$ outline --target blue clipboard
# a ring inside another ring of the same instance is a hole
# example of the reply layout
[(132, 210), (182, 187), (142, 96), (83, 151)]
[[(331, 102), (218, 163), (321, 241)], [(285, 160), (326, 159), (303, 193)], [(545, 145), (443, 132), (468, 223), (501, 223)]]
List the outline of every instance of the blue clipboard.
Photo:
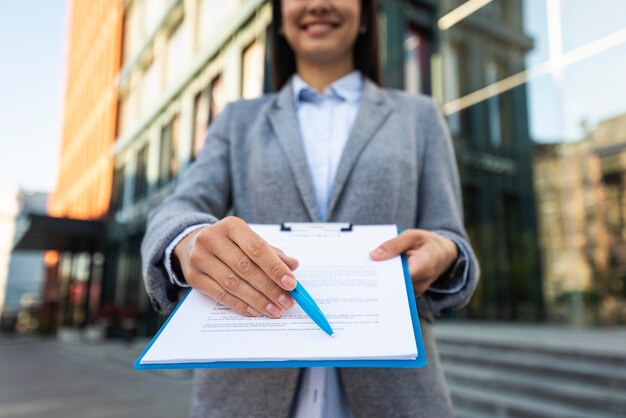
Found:
[(183, 298), (174, 311), (169, 317), (155, 336), (133, 364), (133, 368), (139, 370), (170, 369), (230, 368), (287, 368), (320, 367), (397, 368), (418, 368), (426, 366), (427, 360), (422, 338), (418, 314), (406, 257), (402, 254), (402, 262), (409, 306), (418, 354), (417, 359), (403, 360), (310, 360), (260, 361), (192, 362), (157, 364), (141, 364), (142, 359), (168, 324), (188, 294)]

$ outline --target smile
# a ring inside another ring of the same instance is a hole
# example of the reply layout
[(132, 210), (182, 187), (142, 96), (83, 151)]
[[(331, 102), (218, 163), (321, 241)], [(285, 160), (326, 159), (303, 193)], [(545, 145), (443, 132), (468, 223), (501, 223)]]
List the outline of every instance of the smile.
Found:
[(312, 35), (321, 35), (326, 33), (339, 27), (339, 23), (329, 22), (312, 22), (305, 24), (301, 25), (301, 29)]

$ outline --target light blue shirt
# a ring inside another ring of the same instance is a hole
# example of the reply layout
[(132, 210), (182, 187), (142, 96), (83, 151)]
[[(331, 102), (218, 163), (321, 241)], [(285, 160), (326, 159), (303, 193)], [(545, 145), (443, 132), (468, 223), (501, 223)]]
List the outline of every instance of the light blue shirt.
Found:
[(299, 75), (295, 74), (292, 79), (292, 88), (296, 113), (313, 183), (319, 217), (321, 221), (326, 221), (328, 206), (332, 192), (332, 188), (339, 161), (355, 120), (363, 91), (363, 79), (360, 71), (354, 71), (330, 84), (321, 94), (306, 84)]
[[(313, 185), (319, 218), (322, 222), (326, 220), (334, 180), (341, 156), (356, 118), (363, 91), (363, 79), (360, 71), (353, 71), (326, 87), (321, 94), (308, 85), (296, 73), (292, 78), (292, 89), (295, 108)], [(346, 418), (352, 416), (340, 386), (338, 371), (334, 368), (313, 368), (303, 370), (302, 380), (296, 398), (293, 418)]]

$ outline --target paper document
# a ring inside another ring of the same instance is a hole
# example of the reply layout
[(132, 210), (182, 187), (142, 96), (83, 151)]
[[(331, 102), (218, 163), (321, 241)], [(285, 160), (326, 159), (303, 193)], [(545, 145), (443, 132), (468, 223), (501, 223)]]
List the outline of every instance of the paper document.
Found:
[(141, 358), (140, 364), (197, 363), (231, 361), (344, 360), (416, 359), (418, 352), (406, 285), (400, 257), (385, 261), (372, 261), (368, 254), (379, 245), (398, 235), (395, 225), (353, 226), (351, 231), (311, 228), (302, 227), (282, 232), (279, 225), (251, 225), (252, 229), (268, 242), (300, 262), (300, 267), (293, 273), (317, 303), (334, 330), (334, 337), (328, 336), (307, 316), (297, 304), (277, 319), (244, 317), (217, 303), (199, 291), (192, 290), (181, 304)]

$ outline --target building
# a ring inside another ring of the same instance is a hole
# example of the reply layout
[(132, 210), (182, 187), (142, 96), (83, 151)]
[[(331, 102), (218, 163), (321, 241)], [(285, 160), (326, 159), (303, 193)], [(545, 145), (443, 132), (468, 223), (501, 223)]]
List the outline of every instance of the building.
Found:
[(115, 138), (118, 110), (118, 89), (116, 83), (120, 67), (124, 0), (75, 0), (70, 2), (67, 52), (65, 102), (61, 140), (60, 168), (57, 186), (48, 203), (49, 216), (30, 214), (27, 220), (28, 226), (16, 244), (16, 248), (46, 250), (46, 266), (47, 276), (43, 294), (42, 317), (46, 330), (52, 331), (59, 326), (83, 326), (90, 323), (99, 310), (101, 279), (104, 261), (105, 237), (105, 222), (108, 216), (112, 190), (113, 164), (112, 146)]
[(4, 205), (6, 209), (5, 218), (1, 220), (5, 235), (0, 235), (6, 241), (2, 244), (3, 250), (2, 259), (5, 264), (2, 268), (0, 279), (0, 330), (9, 331), (24, 331), (31, 330), (37, 326), (37, 311), (41, 303), (41, 293), (44, 276), (44, 253), (40, 250), (17, 249), (13, 250), (14, 241), (19, 237), (23, 229), (22, 223), (28, 214), (45, 215), (46, 211), (46, 201), (49, 196), (45, 193), (36, 193), (23, 190), (17, 190), (15, 195), (5, 201)]
[(558, 321), (574, 321), (584, 324), (613, 324), (626, 322), (626, 202), (625, 198), (626, 164), (626, 114), (600, 122), (582, 141), (574, 143), (536, 145), (536, 187), (539, 198), (540, 242), (546, 261), (544, 265), (543, 281), (551, 319)]

